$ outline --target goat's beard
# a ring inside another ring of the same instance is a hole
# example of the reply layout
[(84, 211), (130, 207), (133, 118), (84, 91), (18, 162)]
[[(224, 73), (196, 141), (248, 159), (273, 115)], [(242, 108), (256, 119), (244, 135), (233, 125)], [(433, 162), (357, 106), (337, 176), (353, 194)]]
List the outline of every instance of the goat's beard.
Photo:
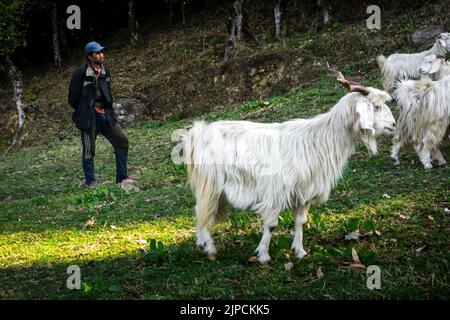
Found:
[(377, 155), (378, 153), (377, 145), (376, 136), (370, 132), (371, 133), (363, 133), (361, 136), (361, 140), (362, 142), (368, 150), (369, 154), (372, 155)]

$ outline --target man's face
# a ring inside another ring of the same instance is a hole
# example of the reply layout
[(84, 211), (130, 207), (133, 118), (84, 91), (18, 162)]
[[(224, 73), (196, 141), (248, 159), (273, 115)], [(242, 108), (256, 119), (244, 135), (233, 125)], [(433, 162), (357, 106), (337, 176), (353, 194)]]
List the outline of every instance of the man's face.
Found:
[(99, 64), (103, 63), (104, 59), (104, 55), (103, 51), (96, 53), (94, 52), (90, 54), (90, 57), (91, 63), (95, 64)]

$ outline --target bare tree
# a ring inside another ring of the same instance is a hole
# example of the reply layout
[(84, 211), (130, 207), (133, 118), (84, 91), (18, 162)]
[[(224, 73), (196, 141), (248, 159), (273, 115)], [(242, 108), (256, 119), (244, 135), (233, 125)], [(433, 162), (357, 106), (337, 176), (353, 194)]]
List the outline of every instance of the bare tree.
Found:
[(322, 12), (323, 22), (324, 26), (327, 27), (331, 24), (331, 8), (327, 0), (318, 0), (317, 3), (319, 8)]
[(19, 146), (23, 141), (26, 136), (25, 132), (24, 127), (26, 116), (25, 112), (27, 104), (25, 100), (24, 93), (24, 89), (22, 75), (21, 71), (14, 65), (10, 57), (7, 55), (4, 59), (5, 67), (10, 79), (14, 89), (14, 93), (13, 100), (15, 102), (18, 114), (18, 127), (16, 132), (14, 135), (13, 141), (11, 145), (7, 151), (11, 148), (15, 146)]
[(226, 46), (224, 57), (224, 62), (230, 61), (231, 57), (231, 53), (237, 43), (241, 42), (242, 40), (248, 42), (259, 42), (250, 30), (247, 17), (248, 16), (245, 5), (247, 0), (234, 0), (232, 1), (227, 1), (225, 2), (228, 13), (228, 27), (230, 34), (230, 36)]
[(284, 15), (285, 7), (285, 1), (281, 0), (275, 0), (274, 7), (275, 28), (275, 36), (277, 40), (281, 40), (282, 36), (282, 29), (283, 21), (282, 16)]
[(61, 67), (61, 60), (62, 62), (61, 55), (59, 36), (58, 19), (57, 5), (56, 1), (52, 1), (51, 6), (51, 17), (52, 35), (53, 57), (53, 62), (56, 67)]
[(135, 5), (134, 0), (128, 0), (128, 27), (130, 34), (130, 41), (133, 45), (137, 43), (139, 38), (138, 31), (138, 24), (135, 13)]

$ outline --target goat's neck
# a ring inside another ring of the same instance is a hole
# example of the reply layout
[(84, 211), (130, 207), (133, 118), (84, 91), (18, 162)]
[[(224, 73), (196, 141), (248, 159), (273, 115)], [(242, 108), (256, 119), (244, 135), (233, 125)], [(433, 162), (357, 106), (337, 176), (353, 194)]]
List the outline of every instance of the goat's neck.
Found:
[[(299, 132), (300, 137), (306, 134), (305, 140), (308, 141), (310, 151), (321, 155), (317, 158), (322, 160), (321, 166), (325, 166), (330, 170), (326, 173), (330, 175), (330, 183), (334, 183), (340, 176), (345, 165), (351, 155), (357, 140), (357, 136), (353, 128), (353, 117), (347, 105), (337, 105), (327, 113), (315, 119), (303, 129), (301, 135)], [(306, 141), (297, 141), (300, 146)]]
[(448, 54), (447, 50), (443, 48), (440, 44), (436, 43), (433, 46), (433, 47), (423, 53), (427, 53), (424, 56), (431, 54), (434, 54), (438, 56), (444, 56), (444, 57)]

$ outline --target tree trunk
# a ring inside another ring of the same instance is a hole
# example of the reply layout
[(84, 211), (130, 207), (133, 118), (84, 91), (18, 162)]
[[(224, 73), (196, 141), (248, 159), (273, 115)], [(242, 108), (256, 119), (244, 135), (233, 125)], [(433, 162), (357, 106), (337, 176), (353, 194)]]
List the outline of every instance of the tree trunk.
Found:
[(129, 0), (128, 3), (128, 27), (130, 34), (130, 41), (133, 45), (137, 43), (139, 38), (138, 33), (138, 23), (135, 15), (135, 11), (134, 0)]
[(6, 68), (12, 84), (14, 89), (14, 93), (13, 100), (15, 102), (19, 118), (18, 121), (18, 128), (21, 129), (25, 121), (25, 114), (24, 109), (26, 105), (24, 95), (22, 75), (20, 71), (14, 65), (12, 61), (9, 56), (6, 56), (5, 59)]
[(284, 12), (284, 10), (282, 0), (276, 0), (275, 3), (274, 8), (275, 28), (275, 36), (277, 40), (280, 40), (281, 38), (282, 20), (282, 16)]
[(6, 56), (4, 60), (5, 62), (6, 69), (14, 89), (14, 93), (13, 100), (15, 102), (18, 114), (18, 127), (16, 132), (14, 135), (12, 143), (6, 151), (7, 153), (12, 147), (21, 145), (27, 134), (25, 132), (25, 126), (24, 126), (26, 118), (25, 110), (27, 106), (24, 96), (24, 92), (22, 76), (21, 72), (17, 68), (13, 63), (9, 56)]
[(61, 66), (61, 55), (60, 46), (58, 26), (58, 19), (57, 6), (56, 2), (52, 2), (51, 7), (51, 15), (52, 35), (53, 57), (53, 62), (55, 66), (60, 68)]
[(185, 11), (185, 2), (182, 0), (180, 3), (181, 12), (182, 16), (182, 24), (184, 25), (186, 24)]
[(326, 27), (328, 27), (331, 23), (331, 9), (326, 0), (318, 0), (318, 2), (317, 3), (322, 12), (323, 21), (323, 25)]
[(242, 8), (242, 4), (243, 0), (235, 0), (233, 3), (232, 8), (230, 8), (229, 19), (231, 20), (230, 31), (230, 35), (225, 51), (224, 58), (224, 62), (230, 61), (231, 57), (231, 53), (236, 44), (242, 39), (242, 23), (243, 19)]

